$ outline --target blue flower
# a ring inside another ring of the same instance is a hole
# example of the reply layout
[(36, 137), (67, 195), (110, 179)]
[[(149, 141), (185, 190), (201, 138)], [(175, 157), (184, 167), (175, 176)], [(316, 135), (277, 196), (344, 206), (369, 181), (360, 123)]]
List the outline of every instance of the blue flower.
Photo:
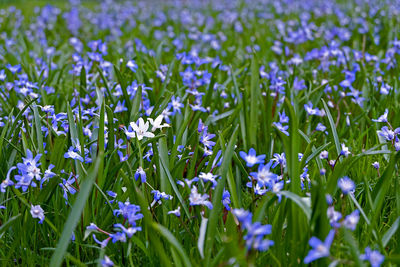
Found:
[(114, 266), (114, 264), (111, 260), (106, 254), (104, 258), (104, 259), (101, 260), (101, 266), (104, 267), (110, 267)]
[(346, 145), (342, 143), (341, 145), (342, 149), (340, 153), (340, 155), (347, 157), (347, 156), (351, 154), (351, 153), (348, 148), (349, 147), (344, 146)]
[(339, 221), (342, 217), (342, 214), (339, 212), (335, 211), (334, 207), (333, 206), (329, 206), (327, 210), (327, 216), (329, 220), (331, 226), (335, 228), (339, 228), (341, 226), (339, 222)]
[(230, 198), (230, 194), (228, 190), (224, 190), (222, 197), (222, 203), (226, 209), (227, 210), (229, 211), (231, 209), (229, 205), (230, 205), (231, 201)]
[(360, 216), (358, 215), (360, 214), (359, 210), (355, 210), (350, 214), (346, 216), (343, 222), (344, 227), (353, 231), (354, 231), (359, 221)]
[(208, 200), (209, 196), (206, 194), (202, 194), (204, 195), (199, 194), (196, 186), (193, 186), (189, 197), (190, 203), (191, 206), (198, 205), (202, 205), (207, 206), (210, 210), (214, 208), (213, 207), (212, 203)]
[(254, 249), (260, 251), (265, 251), (269, 249), (274, 243), (272, 240), (264, 239), (266, 235), (271, 234), (272, 226), (270, 225), (263, 225), (259, 222), (252, 223), (252, 213), (243, 209), (234, 209), (232, 212), (233, 214), (239, 221), (241, 223), (242, 229), (247, 231), (246, 235), (243, 238), (245, 241), (247, 249)]
[(283, 126), (285, 125), (283, 125), (279, 122), (273, 122), (273, 124), (279, 131), (288, 136), (289, 136), (289, 132), (287, 131), (289, 127), (288, 125)]
[(111, 241), (111, 238), (109, 237), (103, 240), (104, 241), (99, 241), (96, 237), (94, 233), (92, 236), (95, 242), (101, 246), (101, 248), (105, 248), (107, 245), (110, 239)]
[(330, 251), (329, 251), (334, 238), (335, 232), (335, 230), (331, 230), (326, 238), (324, 242), (323, 242), (319, 239), (317, 237), (313, 237), (309, 240), (309, 244), (313, 249), (309, 251), (308, 255), (304, 258), (304, 263), (307, 264), (311, 262), (324, 257), (328, 257), (330, 255)]
[(63, 196), (65, 200), (68, 200), (68, 193), (71, 193), (69, 194), (74, 195), (77, 191), (75, 187), (73, 185), (76, 181), (75, 177), (72, 177), (72, 173), (70, 177), (68, 180), (64, 179), (61, 179), (64, 181), (58, 185), (64, 190)]
[(6, 179), (2, 181), (2, 183), (0, 185), (0, 192), (5, 193), (6, 191), (6, 189), (9, 185), (10, 186), (14, 185), (14, 182), (10, 179), (10, 175), (12, 171), (16, 169), (16, 167), (11, 167), (8, 171), (6, 177)]
[(384, 262), (384, 258), (385, 258), (380, 252), (376, 250), (372, 250), (368, 247), (366, 247), (365, 250), (365, 254), (360, 255), (360, 259), (369, 261), (372, 267), (378, 267)]
[(205, 182), (211, 182), (212, 184), (212, 188), (215, 188), (217, 184), (216, 178), (218, 178), (218, 175), (213, 175), (211, 172), (207, 173), (202, 172), (199, 174), (199, 178)]
[(355, 188), (355, 184), (349, 177), (345, 176), (345, 177), (339, 179), (338, 182), (338, 187), (342, 190), (343, 194), (346, 194), (354, 192)]
[(77, 153), (78, 150), (72, 147), (70, 147), (68, 151), (64, 154), (64, 158), (70, 158), (76, 160), (78, 160), (82, 162), (84, 161), (83, 157)]
[(181, 215), (180, 210), (180, 206), (178, 206), (178, 208), (174, 210), (170, 211), (169, 210), (167, 214), (172, 214), (178, 217), (182, 216)]
[(247, 155), (244, 151), (240, 151), (239, 154), (240, 155), (242, 159), (246, 161), (246, 166), (248, 167), (252, 167), (256, 164), (261, 164), (263, 163), (266, 156), (265, 155), (261, 155), (257, 156), (256, 153), (255, 149), (251, 148), (250, 148), (249, 152)]
[(121, 215), (126, 219), (127, 219), (129, 223), (133, 226), (136, 226), (136, 220), (143, 218), (143, 214), (139, 213), (140, 209), (140, 207), (136, 205), (132, 204), (129, 203), (131, 202), (126, 201), (125, 203), (122, 202), (118, 202), (119, 209), (113, 211), (114, 215), (117, 216)]
[(136, 181), (137, 181), (140, 176), (140, 178), (142, 183), (145, 183), (146, 181), (146, 174), (141, 166), (139, 166), (135, 173), (134, 177)]
[(40, 206), (41, 205), (35, 205), (35, 206), (31, 204), (31, 208), (30, 212), (33, 218), (38, 218), (40, 219), (39, 223), (42, 224), (45, 218), (44, 211)]
[(158, 190), (152, 190), (151, 193), (154, 194), (154, 201), (156, 202), (162, 200), (160, 199), (170, 200), (174, 197), (171, 195), (166, 194), (165, 192), (161, 192)]
[(385, 111), (383, 115), (382, 115), (377, 119), (372, 119), (373, 122), (388, 122), (387, 118), (388, 114), (388, 109), (385, 109)]
[(115, 243), (118, 241), (122, 242), (126, 242), (126, 237), (125, 233), (121, 232), (117, 232), (114, 234), (112, 234), (108, 235), (112, 238), (112, 242)]
[(378, 134), (383, 137), (388, 141), (391, 141), (395, 139), (396, 135), (396, 133), (392, 130), (390, 129), (386, 126), (385, 126), (380, 129), (382, 130), (377, 131)]
[(142, 229), (141, 227), (130, 227), (126, 228), (121, 224), (114, 224), (115, 229), (116, 228), (120, 228), (130, 239), (136, 232), (143, 230)]
[(257, 172), (250, 172), (250, 175), (254, 177), (257, 181), (257, 183), (261, 186), (266, 186), (273, 181), (277, 179), (278, 175), (274, 173), (273, 174), (270, 170), (272, 163), (272, 161), (270, 161), (270, 162), (264, 165), (265, 164), (260, 164)]

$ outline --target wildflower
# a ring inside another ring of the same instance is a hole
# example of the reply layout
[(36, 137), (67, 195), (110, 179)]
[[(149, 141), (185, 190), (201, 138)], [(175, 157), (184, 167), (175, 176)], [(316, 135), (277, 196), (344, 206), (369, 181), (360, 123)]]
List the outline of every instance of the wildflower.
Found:
[(375, 161), (376, 162), (372, 163), (372, 166), (376, 169), (378, 170), (380, 167), (380, 166), (379, 162)]
[(11, 186), (15, 184), (13, 183), (15, 182), (11, 181), (10, 176), (11, 172), (17, 168), (15, 167), (11, 167), (8, 171), (6, 177), (6, 179), (2, 181), (2, 183), (0, 185), (0, 192), (4, 193), (7, 191), (5, 191), (8, 186)]
[(360, 255), (360, 259), (369, 261), (372, 267), (379, 267), (384, 261), (384, 257), (380, 252), (376, 250), (372, 250), (368, 247), (366, 247), (365, 250), (365, 254)]
[(339, 179), (338, 182), (338, 187), (342, 190), (343, 194), (346, 194), (354, 192), (355, 188), (355, 184), (349, 177), (345, 176), (345, 177)]
[(359, 210), (355, 210), (350, 214), (346, 216), (343, 222), (343, 225), (347, 228), (353, 231), (354, 231), (358, 223), (360, 217), (359, 214), (360, 213)]
[(335, 228), (339, 228), (340, 226), (339, 220), (342, 218), (342, 214), (339, 212), (335, 211), (334, 207), (333, 206), (329, 206), (327, 210), (327, 216), (329, 220), (331, 226)]
[(33, 218), (38, 218), (40, 219), (39, 223), (42, 224), (45, 218), (44, 211), (40, 206), (41, 205), (37, 205), (35, 206), (31, 204), (31, 208), (30, 212)]
[(288, 125), (283, 125), (279, 122), (273, 122), (273, 124), (279, 131), (288, 136), (289, 136), (289, 132), (287, 131), (289, 127)]
[(118, 241), (122, 242), (126, 242), (126, 237), (125, 233), (121, 232), (116, 232), (115, 234), (111, 234), (108, 236), (112, 238), (112, 242), (115, 243)]
[(329, 155), (328, 151), (322, 151), (320, 154), (320, 159), (328, 159), (328, 155)]
[(382, 115), (377, 119), (372, 119), (372, 121), (377, 122), (388, 122), (387, 118), (388, 114), (388, 109), (385, 109), (385, 111), (383, 115)]
[(178, 206), (178, 208), (174, 210), (168, 211), (167, 215), (168, 214), (172, 214), (178, 217), (180, 217), (181, 213), (180, 215), (180, 206)]
[(224, 206), (226, 209), (227, 210), (229, 211), (231, 209), (229, 205), (231, 202), (230, 198), (230, 194), (228, 190), (224, 190), (222, 197), (222, 202)]
[(218, 177), (217, 175), (213, 175), (210, 171), (210, 173), (206, 173), (202, 172), (199, 174), (199, 178), (203, 180), (205, 182), (211, 182), (212, 184), (212, 188), (216, 188), (215, 187), (217, 184), (216, 178)]
[(202, 194), (204, 195), (199, 194), (196, 186), (193, 186), (191, 190), (191, 193), (189, 197), (190, 204), (191, 206), (196, 205), (202, 205), (206, 206), (210, 209), (213, 209), (213, 207), (212, 203), (208, 200), (206, 200), (210, 197), (206, 194)]
[(144, 136), (145, 137), (151, 138), (155, 136), (153, 133), (149, 132), (148, 131), (149, 127), (149, 123), (148, 120), (145, 124), (143, 118), (139, 118), (138, 124), (134, 123), (136, 122), (131, 122), (130, 125), (135, 133), (138, 140), (142, 140)]
[(126, 65), (132, 72), (136, 72), (136, 71), (138, 67), (138, 66), (135, 62), (134, 60), (129, 60)]
[(163, 115), (159, 115), (154, 121), (152, 118), (148, 118), (148, 120), (152, 126), (151, 132), (152, 130), (153, 132), (157, 129), (161, 129), (165, 127), (170, 127), (169, 124), (166, 123), (161, 125), (161, 123), (163, 119)]
[(247, 231), (246, 235), (243, 238), (245, 241), (247, 249), (254, 249), (260, 251), (267, 251), (274, 243), (272, 240), (264, 239), (265, 235), (271, 234), (272, 226), (270, 225), (263, 225), (259, 222), (252, 223), (252, 213), (243, 209), (234, 209), (232, 212), (242, 225), (242, 229)]
[(170, 200), (174, 197), (171, 195), (166, 194), (165, 192), (161, 192), (158, 190), (152, 190), (151, 193), (154, 194), (154, 201), (157, 202), (161, 200), (161, 199)]
[(344, 146), (346, 145), (342, 143), (341, 145), (342, 149), (340, 153), (340, 155), (347, 157), (350, 153), (351, 155), (351, 153), (348, 148), (349, 147)]
[(114, 264), (106, 254), (103, 260), (101, 260), (101, 266), (104, 267), (110, 267), (114, 266)]
[(144, 183), (146, 182), (146, 174), (141, 166), (139, 166), (135, 173), (134, 177), (136, 181), (137, 181), (139, 177), (141, 178), (141, 182)]
[(304, 263), (307, 264), (320, 258), (327, 257), (331, 254), (330, 253), (329, 251), (335, 234), (335, 230), (331, 230), (326, 238), (324, 242), (323, 242), (319, 239), (317, 237), (313, 237), (309, 240), (309, 244), (313, 249), (309, 251), (308, 255), (304, 258)]
[(82, 162), (84, 161), (83, 157), (79, 154), (77, 153), (77, 149), (76, 149), (72, 147), (70, 147), (68, 151), (64, 154), (64, 158), (70, 158), (76, 160), (78, 160)]
[(126, 201), (125, 203), (121, 202), (118, 202), (119, 209), (113, 211), (114, 215), (117, 216), (121, 215), (126, 219), (127, 219), (129, 223), (133, 226), (136, 226), (136, 220), (143, 218), (143, 214), (139, 213), (140, 211), (140, 207), (136, 205), (132, 204), (129, 203), (131, 202)]
[(385, 126), (381, 128), (382, 129), (377, 131), (378, 135), (382, 136), (383, 137), (388, 141), (390, 141), (394, 140), (396, 136), (394, 131), (393, 131), (386, 126)]
[(94, 233), (92, 236), (95, 242), (101, 246), (101, 248), (105, 248), (107, 245), (110, 239), (111, 241), (111, 239), (112, 238), (108, 237), (102, 241), (99, 241), (96, 237)]
[(244, 159), (246, 162), (246, 166), (248, 167), (252, 167), (256, 164), (258, 164), (263, 163), (266, 156), (265, 155), (261, 155), (257, 156), (256, 153), (256, 151), (252, 148), (251, 147), (248, 154), (244, 153), (246, 152), (240, 151), (239, 153), (243, 160)]
[(250, 172), (250, 175), (256, 178), (258, 183), (261, 185), (259, 186), (265, 186), (267, 185), (274, 180), (276, 180), (278, 176), (270, 171), (271, 165), (272, 165), (272, 161), (271, 161), (265, 165), (264, 164), (260, 164), (258, 168), (258, 172)]
[(72, 177), (72, 174), (68, 180), (62, 178), (63, 182), (58, 185), (63, 188), (64, 192), (63, 195), (64, 199), (68, 200), (68, 193), (71, 193), (69, 194), (74, 195), (77, 191), (75, 187), (73, 185), (74, 181), (75, 183), (76, 181), (75, 177)]
[(284, 152), (280, 154), (276, 153), (273, 156), (275, 157), (271, 160), (276, 162), (274, 163), (275, 164), (271, 167), (274, 168), (278, 165), (281, 165), (282, 168), (285, 168), (286, 166), (286, 159), (285, 154)]
[(279, 122), (282, 123), (280, 124), (289, 123), (289, 118), (285, 113), (285, 111), (282, 111), (284, 112), (278, 114), (279, 116)]
[(184, 106), (180, 101), (181, 101), (180, 97), (178, 97), (172, 96), (171, 98), (171, 102), (169, 104), (170, 107), (172, 107), (173, 111), (171, 115), (175, 115), (177, 113), (175, 112), (181, 113), (181, 108), (185, 107)]
[(216, 143), (213, 141), (210, 140), (215, 137), (215, 134), (213, 134), (207, 133), (206, 129), (205, 131), (203, 131), (200, 137), (200, 141), (206, 148), (211, 149)]

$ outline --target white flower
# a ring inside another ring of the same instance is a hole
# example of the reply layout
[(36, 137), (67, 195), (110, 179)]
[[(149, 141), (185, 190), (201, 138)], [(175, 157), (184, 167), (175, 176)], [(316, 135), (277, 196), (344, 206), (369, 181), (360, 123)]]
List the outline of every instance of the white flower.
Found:
[(139, 118), (139, 122), (137, 125), (135, 122), (131, 122), (130, 125), (135, 133), (136, 133), (136, 138), (137, 136), (138, 140), (142, 140), (144, 136), (150, 138), (155, 136), (153, 133), (149, 132), (148, 131), (149, 127), (149, 123), (148, 120), (145, 124), (143, 118)]
[(152, 126), (153, 126), (151, 131), (153, 131), (153, 132), (157, 129), (161, 129), (165, 127), (170, 127), (169, 124), (165, 123), (161, 125), (163, 119), (163, 115), (162, 114), (160, 115), (154, 120), (152, 118), (148, 118), (148, 120)]

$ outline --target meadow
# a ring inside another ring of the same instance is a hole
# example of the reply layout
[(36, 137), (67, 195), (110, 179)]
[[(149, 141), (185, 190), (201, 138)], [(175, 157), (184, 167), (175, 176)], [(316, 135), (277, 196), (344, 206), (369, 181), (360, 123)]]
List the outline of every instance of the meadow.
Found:
[(0, 1), (0, 266), (356, 266), (398, 266), (400, 262), (400, 116), (399, 67), (400, 53), (400, 1), (378, 0), (336, 1), (302, 0), (215, 0), (117, 1), (17, 1)]

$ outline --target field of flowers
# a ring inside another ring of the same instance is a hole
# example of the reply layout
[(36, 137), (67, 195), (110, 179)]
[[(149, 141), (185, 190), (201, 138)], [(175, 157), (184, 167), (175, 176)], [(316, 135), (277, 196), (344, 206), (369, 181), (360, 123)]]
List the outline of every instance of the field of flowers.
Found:
[(0, 266), (359, 266), (398, 266), (400, 262), (400, 129), (400, 31), (400, 1), (378, 0), (337, 1), (301, 0), (192, 0), (86, 1), (72, 0), (68, 2), (25, 1), (1, 2), (0, 25)]

